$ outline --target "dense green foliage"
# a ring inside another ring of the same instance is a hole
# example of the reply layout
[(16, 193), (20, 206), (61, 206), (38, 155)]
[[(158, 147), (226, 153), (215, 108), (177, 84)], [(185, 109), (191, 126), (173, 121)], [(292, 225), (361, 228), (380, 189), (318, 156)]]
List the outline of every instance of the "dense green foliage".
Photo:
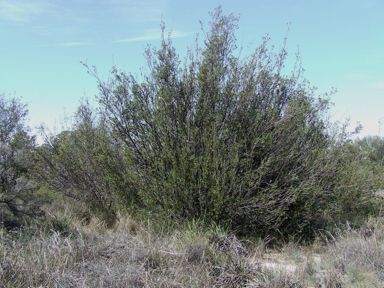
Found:
[(360, 212), (367, 213), (372, 207), (368, 205), (375, 187), (364, 177), (356, 181), (353, 165), (357, 163), (353, 153), (344, 148), (348, 139), (346, 132), (330, 133), (330, 126), (325, 116), (329, 104), (327, 98), (317, 97), (306, 81), (301, 78), (302, 67), (295, 67), (290, 75), (283, 75), (284, 62), (287, 54), (284, 47), (277, 53), (267, 50), (268, 38), (249, 56), (242, 58), (234, 56), (238, 18), (232, 15), (223, 16), (219, 7), (212, 15), (209, 32), (205, 32), (205, 48), (198, 48), (197, 41), (195, 50), (189, 50), (183, 66), (170, 40), (164, 36), (165, 28), (162, 24), (162, 44), (159, 50), (147, 48), (148, 73), (143, 72), (141, 80), (130, 74), (113, 69), (110, 81), (104, 84), (98, 77), (96, 69), (87, 69), (99, 80), (100, 100), (104, 117), (108, 119), (117, 139), (124, 144), (122, 148), (129, 167), (127, 177), (131, 182), (128, 198), (140, 199), (140, 204), (144, 209), (170, 217), (191, 219), (200, 218), (210, 221), (223, 222), (244, 231), (259, 229), (278, 229), (282, 234), (301, 233), (346, 217), (353, 207), (359, 207)]
[(11, 228), (21, 225), (26, 216), (41, 216), (43, 212), (39, 210), (41, 203), (33, 194), (36, 189), (36, 185), (30, 181), (30, 171), (34, 166), (34, 162), (31, 158), (31, 153), (34, 147), (34, 138), (28, 135), (28, 129), (25, 125), (25, 121), (28, 111), (25, 104), (22, 104), (18, 98), (14, 97), (7, 99), (5, 95), (1, 93), (0, 98), (0, 208), (2, 227)]
[(383, 164), (382, 139), (372, 138), (353, 142), (344, 127), (335, 129), (327, 120), (328, 98), (315, 95), (315, 91), (303, 77), (299, 55), (297, 64), (289, 75), (284, 75), (284, 63), (286, 58), (285, 41), (282, 49), (276, 53), (268, 48), (268, 38), (251, 54), (245, 57), (235, 56), (236, 46), (235, 35), (238, 19), (232, 15), (223, 16), (220, 7), (211, 15), (210, 31), (205, 32), (204, 48), (199, 48), (197, 38), (195, 50), (188, 50), (183, 66), (169, 37), (165, 37), (165, 27), (163, 23), (161, 49), (149, 48), (145, 51), (149, 70), (142, 70), (141, 79), (113, 68), (109, 82), (101, 81), (96, 70), (85, 64), (89, 73), (98, 79), (100, 110), (93, 110), (87, 102), (81, 105), (74, 117), (71, 128), (57, 135), (49, 135), (42, 129), (46, 143), (36, 150), (35, 179), (50, 189), (83, 201), (93, 209), (103, 213), (113, 220), (119, 209), (148, 213), (174, 220), (185, 219), (219, 223), (245, 233), (273, 230), (283, 235), (307, 235), (330, 224), (363, 217), (374, 211), (374, 193), (382, 187)]

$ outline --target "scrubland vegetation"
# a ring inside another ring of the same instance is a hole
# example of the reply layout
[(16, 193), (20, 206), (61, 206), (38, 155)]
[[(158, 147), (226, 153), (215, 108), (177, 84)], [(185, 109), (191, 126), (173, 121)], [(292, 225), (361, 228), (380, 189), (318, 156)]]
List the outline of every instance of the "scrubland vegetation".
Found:
[(0, 257), (0, 285), (7, 287), (379, 287), (384, 281), (384, 225), (382, 196), (384, 169), (384, 139), (379, 137), (352, 138), (346, 124), (330, 123), (327, 116), (331, 95), (317, 95), (315, 90), (303, 77), (299, 54), (295, 68), (286, 76), (284, 62), (287, 56), (285, 43), (279, 52), (268, 46), (268, 37), (251, 55), (237, 56), (235, 33), (239, 18), (222, 15), (220, 6), (214, 12), (201, 49), (197, 42), (184, 59), (179, 59), (162, 23), (162, 40), (160, 49), (148, 47), (145, 54), (149, 66), (138, 76), (112, 68), (110, 79), (105, 82), (99, 78), (96, 68), (83, 64), (99, 84), (98, 107), (92, 107), (85, 98), (73, 117), (68, 130), (54, 136), (44, 126), (39, 129), (45, 140), (39, 147), (24, 123), (28, 110), (20, 99), (0, 94), (0, 175), (1, 238)]
[(234, 233), (214, 224), (207, 224), (197, 220), (183, 223), (169, 223), (162, 221), (135, 219), (126, 215), (119, 215), (119, 221), (112, 227), (106, 227), (105, 223), (91, 213), (86, 205), (72, 201), (64, 201), (56, 199), (55, 203), (45, 207), (46, 219), (43, 226), (39, 226), (35, 223), (1, 234), (1, 264), (0, 279), (2, 287), (283, 287), (381, 287), (384, 279), (384, 219), (379, 217), (370, 219), (359, 227), (354, 229), (346, 225), (332, 231), (319, 231), (317, 238), (309, 244), (263, 236), (257, 237), (237, 237)]

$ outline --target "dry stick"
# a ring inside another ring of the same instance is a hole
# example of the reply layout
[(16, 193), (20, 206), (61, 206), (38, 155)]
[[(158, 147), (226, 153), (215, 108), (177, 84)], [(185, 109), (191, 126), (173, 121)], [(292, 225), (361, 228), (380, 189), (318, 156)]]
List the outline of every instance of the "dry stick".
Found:
[(48, 271), (47, 273), (59, 286), (60, 287), (64, 287), (51, 275)]
[(160, 252), (174, 256), (179, 256), (188, 255), (191, 253), (176, 253), (170, 252), (159, 250), (159, 252)]

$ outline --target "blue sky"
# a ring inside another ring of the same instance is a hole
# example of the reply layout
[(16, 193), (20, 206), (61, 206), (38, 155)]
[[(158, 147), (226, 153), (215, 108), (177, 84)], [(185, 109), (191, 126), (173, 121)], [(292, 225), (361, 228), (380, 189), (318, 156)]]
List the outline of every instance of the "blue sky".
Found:
[[(104, 1), (86, 0), (0, 0), (0, 93), (22, 96), (29, 105), (29, 125), (34, 127), (44, 123), (52, 129), (55, 123), (58, 128), (65, 114), (71, 115), (77, 108), (81, 97), (86, 96), (91, 98), (98, 93), (96, 80), (90, 76), (79, 61), (85, 61), (97, 67), (100, 77), (106, 80), (113, 65), (125, 71), (136, 72), (146, 63), (142, 53), (147, 44), (160, 47), (160, 20), (164, 21), (167, 28), (173, 27), (173, 36), (175, 47), (180, 54), (184, 55), (187, 47), (193, 43), (196, 32), (202, 37), (199, 20), (208, 28), (209, 12), (221, 4), (225, 14), (233, 13), (241, 16), (237, 36), (239, 45), (247, 46), (252, 41), (255, 49), (267, 32), (277, 49), (282, 43), (287, 31), (287, 23), (291, 22), (287, 46), (290, 57), (285, 71), (289, 74), (298, 46), (301, 52), (305, 76), (318, 90), (319, 95), (331, 91), (333, 86), (339, 91), (330, 98), (335, 104), (331, 111), (332, 120), (343, 121), (350, 116), (353, 128), (359, 120), (364, 127), (361, 136), (379, 133), (379, 119), (384, 119), (384, 0), (293, 0), (215, 1), (149, 0), (145, 1), (115, 0)], [(380, 134), (384, 136), (384, 126)]]

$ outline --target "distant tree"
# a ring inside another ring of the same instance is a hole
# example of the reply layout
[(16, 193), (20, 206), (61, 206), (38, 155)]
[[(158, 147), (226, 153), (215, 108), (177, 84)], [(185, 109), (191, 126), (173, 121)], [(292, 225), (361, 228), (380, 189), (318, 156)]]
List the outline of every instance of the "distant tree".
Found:
[(371, 174), (372, 180), (373, 183), (378, 184), (380, 189), (384, 189), (384, 138), (377, 136), (367, 136), (361, 139), (356, 139), (351, 145), (356, 151), (360, 156), (360, 167), (366, 171), (366, 172)]
[[(145, 210), (169, 217), (193, 219), (197, 218), (224, 223), (244, 232), (269, 229), (277, 230), (284, 235), (291, 234), (301, 235), (341, 218), (344, 202), (353, 200), (355, 206), (364, 205), (366, 197), (372, 193), (366, 181), (360, 181), (352, 191), (343, 182), (351, 184), (352, 179), (344, 174), (350, 163), (344, 144), (348, 138), (344, 132), (332, 134), (325, 114), (329, 106), (328, 97), (316, 97), (315, 92), (301, 76), (302, 70), (298, 64), (288, 76), (283, 74), (284, 64), (287, 54), (284, 44), (280, 52), (268, 51), (268, 38), (249, 56), (242, 58), (235, 56), (236, 44), (235, 32), (238, 27), (238, 18), (232, 15), (224, 16), (220, 7), (211, 15), (210, 30), (205, 33), (205, 48), (199, 48), (196, 40), (196, 50), (189, 50), (183, 66), (173, 46), (170, 36), (166, 39), (164, 23), (162, 27), (162, 41), (160, 50), (149, 48), (145, 51), (148, 64), (148, 72), (142, 70), (141, 79), (113, 68), (110, 80), (106, 83), (99, 79), (96, 69), (84, 64), (99, 83), (101, 109), (121, 143), (126, 162), (130, 165), (126, 178), (131, 180), (130, 190)], [(364, 191), (364, 196), (354, 191)]]
[(34, 193), (36, 186), (30, 179), (30, 171), (34, 166), (34, 162), (30, 156), (35, 146), (34, 137), (29, 136), (29, 129), (25, 125), (25, 120), (28, 113), (27, 105), (22, 103), (20, 99), (15, 97), (7, 99), (4, 93), (0, 95), (0, 209), (1, 211), (0, 220), (7, 229), (21, 225), (25, 216), (42, 216), (43, 212), (40, 210), (41, 202), (35, 197)]
[(384, 165), (384, 139), (383, 137), (375, 136), (368, 136), (361, 139), (356, 140), (356, 144), (360, 149), (363, 153), (364, 152), (369, 159), (370, 160), (379, 164)]

